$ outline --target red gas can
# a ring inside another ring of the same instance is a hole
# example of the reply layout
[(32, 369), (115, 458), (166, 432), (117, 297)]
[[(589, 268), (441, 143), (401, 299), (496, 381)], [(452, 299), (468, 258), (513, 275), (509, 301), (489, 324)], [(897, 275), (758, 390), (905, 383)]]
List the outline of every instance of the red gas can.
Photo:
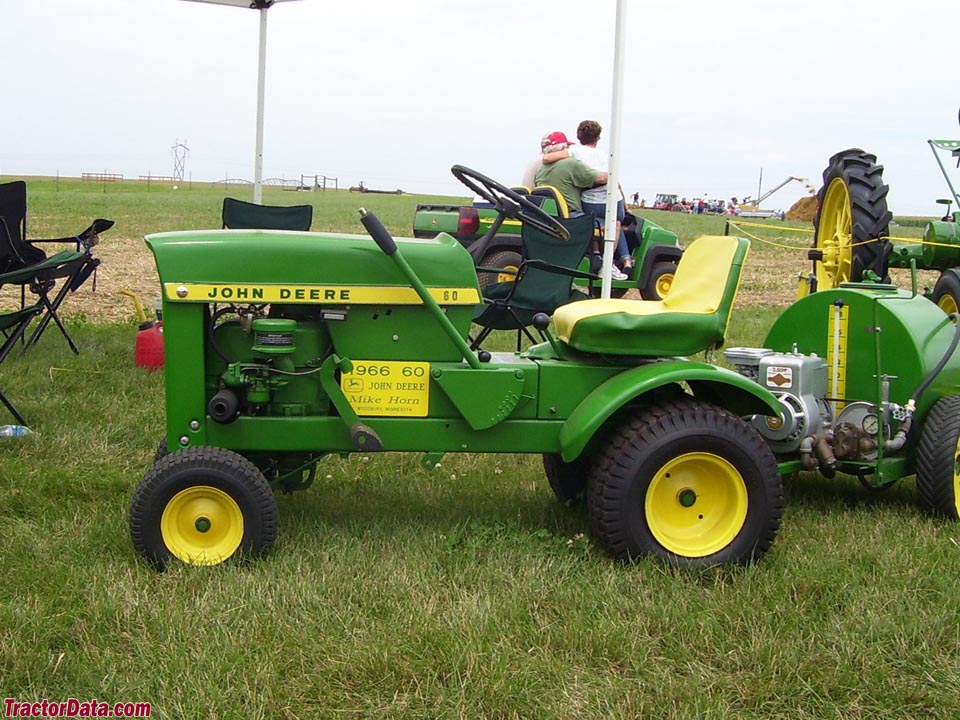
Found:
[(164, 362), (163, 322), (142, 324), (137, 334), (135, 344), (135, 366), (151, 369), (163, 368)]

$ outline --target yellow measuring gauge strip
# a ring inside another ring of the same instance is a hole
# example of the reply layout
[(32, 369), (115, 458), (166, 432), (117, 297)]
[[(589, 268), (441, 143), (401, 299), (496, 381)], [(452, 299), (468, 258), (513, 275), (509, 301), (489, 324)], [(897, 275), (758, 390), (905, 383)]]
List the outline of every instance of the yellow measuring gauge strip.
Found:
[(845, 397), (846, 388), (849, 308), (845, 305), (841, 307), (833, 306), (828, 307), (828, 323), (827, 364), (829, 375), (830, 396), (835, 399), (833, 404), (835, 414), (841, 410), (845, 404), (841, 399)]
[[(221, 302), (312, 304), (367, 304), (420, 305), (422, 301), (413, 288), (392, 286), (324, 285), (218, 283), (164, 283), (165, 297), (172, 302)], [(441, 288), (428, 288), (429, 295), (441, 305), (472, 305), (481, 302), (479, 292), (476, 288), (462, 287), (445, 287)]]

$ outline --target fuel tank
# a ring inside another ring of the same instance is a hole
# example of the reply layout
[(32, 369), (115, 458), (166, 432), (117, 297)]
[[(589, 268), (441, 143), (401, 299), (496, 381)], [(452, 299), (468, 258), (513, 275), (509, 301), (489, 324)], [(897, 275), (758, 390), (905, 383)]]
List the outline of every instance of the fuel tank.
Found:
[[(882, 382), (889, 382), (889, 401), (904, 405), (946, 354), (957, 328), (940, 308), (925, 298), (890, 285), (867, 283), (846, 283), (837, 288), (814, 292), (787, 308), (770, 329), (763, 346), (779, 352), (815, 353), (827, 362), (827, 397), (842, 402), (866, 401), (878, 404), (882, 401)], [(960, 393), (960, 353), (954, 351), (943, 368), (917, 400), (916, 416), (920, 421), (938, 397)]]

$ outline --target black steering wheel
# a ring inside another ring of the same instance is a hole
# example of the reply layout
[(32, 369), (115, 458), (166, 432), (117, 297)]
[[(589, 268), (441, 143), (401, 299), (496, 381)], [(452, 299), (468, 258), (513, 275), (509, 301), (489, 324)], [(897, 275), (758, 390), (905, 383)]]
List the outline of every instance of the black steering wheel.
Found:
[[(569, 239), (569, 232), (556, 218), (550, 215), (521, 194), (474, 170), (461, 165), (454, 165), (451, 169), (452, 174), (462, 183), (477, 195), (494, 205), (495, 209), (506, 217), (517, 219), (558, 239), (565, 241)], [(504, 198), (510, 201), (505, 203)]]

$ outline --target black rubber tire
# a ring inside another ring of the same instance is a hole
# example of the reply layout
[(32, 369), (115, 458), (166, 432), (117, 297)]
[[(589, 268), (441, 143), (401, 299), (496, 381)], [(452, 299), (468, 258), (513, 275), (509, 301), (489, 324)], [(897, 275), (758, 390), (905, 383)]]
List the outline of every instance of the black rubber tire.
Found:
[[(520, 253), (512, 250), (498, 250), (486, 255), (479, 264), (481, 266), (485, 268), (493, 268), (513, 270), (515, 272), (519, 269), (522, 259)], [(497, 274), (489, 271), (478, 272), (478, 280), (481, 288), (501, 282), (508, 282), (512, 280), (500, 279)]]
[[(608, 444), (599, 453), (588, 483), (588, 511), (592, 533), (600, 548), (624, 562), (646, 555), (673, 564), (691, 567), (749, 563), (762, 557), (776, 537), (783, 508), (782, 480), (774, 456), (760, 435), (748, 423), (718, 407), (689, 398), (647, 407), (612, 432)], [(665, 503), (648, 513), (647, 504)], [(678, 478), (689, 484), (678, 488)]]
[(662, 300), (664, 296), (660, 291), (659, 284), (667, 275), (671, 276), (671, 282), (676, 273), (677, 268), (677, 264), (672, 262), (657, 262), (652, 266), (650, 275), (644, 288), (639, 288), (639, 293), (644, 300)]
[(157, 448), (155, 452), (153, 463), (155, 464), (165, 457), (170, 454), (168, 447), (168, 441), (165, 435), (160, 441)]
[[(876, 165), (876, 156), (855, 148), (843, 151), (830, 158), (828, 167), (823, 171), (823, 184), (818, 193), (818, 208), (814, 220), (814, 250), (833, 255), (830, 249), (837, 246), (838, 242), (834, 235), (838, 230), (843, 236), (837, 262), (825, 264), (819, 259), (814, 259), (813, 268), (818, 280), (817, 286), (820, 290), (836, 287), (842, 282), (863, 280), (865, 271), (870, 270), (884, 282), (889, 282), (889, 256), (892, 250), (890, 240), (870, 241), (888, 235), (892, 213), (888, 210), (886, 197), (890, 188), (882, 182), (883, 165)], [(848, 198), (842, 198), (841, 183)], [(837, 212), (842, 209), (842, 218)]]
[(948, 314), (957, 313), (960, 308), (960, 273), (956, 268), (951, 268), (943, 271), (934, 288), (930, 297), (933, 302), (935, 303)]
[(960, 422), (960, 396), (953, 395), (939, 398), (926, 416), (918, 444), (916, 482), (919, 506), (926, 512), (960, 521)]
[(240, 528), (233, 528), (234, 532), (243, 530), (237, 548), (224, 557), (179, 558), (186, 563), (201, 565), (218, 564), (234, 558), (250, 558), (266, 553), (274, 542), (277, 532), (277, 506), (272, 490), (261, 472), (251, 462), (234, 452), (216, 447), (194, 447), (180, 450), (164, 457), (149, 470), (139, 483), (134, 493), (129, 513), (130, 532), (135, 549), (160, 570), (175, 556), (164, 538), (161, 523), (164, 512), (173, 499), (185, 491), (200, 491), (211, 488), (222, 498), (228, 498), (237, 508), (242, 519)]
[(567, 507), (573, 507), (582, 504), (585, 497), (588, 477), (590, 470), (590, 458), (585, 453), (571, 463), (564, 462), (559, 454), (547, 453), (542, 456), (544, 470), (551, 488), (557, 500)]

